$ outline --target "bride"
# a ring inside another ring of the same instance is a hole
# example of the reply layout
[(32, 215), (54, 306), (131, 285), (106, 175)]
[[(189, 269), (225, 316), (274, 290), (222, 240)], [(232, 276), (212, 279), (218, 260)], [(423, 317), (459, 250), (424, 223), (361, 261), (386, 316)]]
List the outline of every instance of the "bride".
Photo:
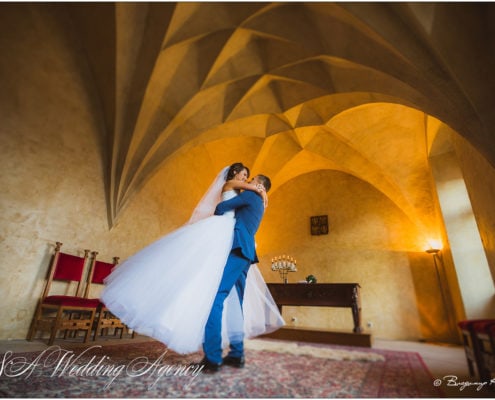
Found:
[[(105, 287), (100, 297), (107, 308), (129, 327), (142, 334), (157, 339), (178, 353), (184, 354), (199, 351), (203, 342), (205, 325), (211, 309), (233, 241), (233, 231), (236, 217), (233, 212), (218, 216), (213, 214), (216, 204), (236, 196), (240, 190), (252, 190), (262, 196), (266, 204), (266, 193), (255, 186), (246, 182), (250, 170), (241, 163), (235, 163), (220, 172), (194, 211), (188, 223), (153, 243), (126, 260), (105, 279)], [(242, 307), (236, 291), (232, 290), (226, 300), (222, 317), (222, 343), (227, 346), (231, 337), (242, 334), (247, 338), (274, 331), (285, 324), (257, 266), (252, 264), (248, 273)]]

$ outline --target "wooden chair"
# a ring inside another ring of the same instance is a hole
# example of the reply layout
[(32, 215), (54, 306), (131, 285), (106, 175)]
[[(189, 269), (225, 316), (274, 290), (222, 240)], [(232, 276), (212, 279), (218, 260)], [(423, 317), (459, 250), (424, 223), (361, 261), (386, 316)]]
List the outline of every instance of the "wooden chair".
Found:
[[(55, 251), (51, 262), (47, 279), (44, 290), (36, 308), (28, 335), (27, 339), (31, 341), (38, 331), (46, 331), (50, 332), (48, 344), (52, 345), (59, 331), (64, 331), (66, 336), (68, 332), (86, 331), (84, 342), (88, 341), (93, 323), (98, 302), (81, 297), (80, 294), (82, 278), (89, 255), (89, 250), (85, 250), (85, 256), (81, 257), (63, 253), (60, 250), (62, 243), (56, 242)], [(77, 282), (77, 286), (74, 295), (49, 295), (53, 281), (62, 281), (68, 283)]]
[(495, 374), (495, 338), (492, 336), (495, 332), (495, 319), (493, 320), (487, 320), (474, 323), (472, 328), (475, 336), (476, 346), (479, 350), (480, 355), (479, 376), (482, 381), (490, 381)]
[[(486, 360), (486, 365), (491, 377), (495, 377), (495, 324), (493, 324), (488, 327), (487, 332), (489, 337), (490, 343), (489, 351), (487, 351)], [(495, 388), (491, 385), (490, 384), (491, 389), (495, 391)]]
[[(98, 334), (102, 335), (107, 335), (109, 330), (112, 328), (115, 336), (120, 330), (120, 338), (123, 338), (124, 329), (129, 332), (129, 328), (117, 317), (98, 299), (93, 299), (98, 301), (98, 305), (94, 325), (93, 342), (97, 339)], [(118, 264), (119, 257), (114, 257), (113, 263), (109, 263), (96, 260), (97, 252), (93, 251), (92, 254), (92, 259), (91, 266), (85, 293), (85, 298), (89, 297), (90, 288), (95, 284), (104, 285), (104, 280)], [(135, 338), (135, 333), (133, 330), (131, 337)]]
[(481, 351), (480, 342), (477, 337), (474, 327), (478, 324), (478, 327), (485, 323), (494, 322), (490, 319), (480, 319), (476, 320), (466, 320), (458, 322), (458, 326), (461, 332), (466, 359), (468, 364), (468, 368), (470, 376), (478, 376), (480, 379), (485, 376)]

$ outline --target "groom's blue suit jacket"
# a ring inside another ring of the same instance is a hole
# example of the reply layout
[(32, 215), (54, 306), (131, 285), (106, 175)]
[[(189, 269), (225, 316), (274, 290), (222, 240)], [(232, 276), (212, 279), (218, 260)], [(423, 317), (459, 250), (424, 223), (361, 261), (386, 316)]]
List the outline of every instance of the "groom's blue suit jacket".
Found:
[(254, 236), (260, 224), (264, 211), (264, 206), (262, 198), (253, 191), (246, 190), (239, 195), (229, 200), (224, 201), (218, 204), (215, 210), (215, 215), (221, 215), (230, 210), (235, 210), (235, 215), (236, 221), (234, 229), (234, 239), (232, 249), (240, 249), (242, 255), (253, 263), (258, 262), (255, 246)]

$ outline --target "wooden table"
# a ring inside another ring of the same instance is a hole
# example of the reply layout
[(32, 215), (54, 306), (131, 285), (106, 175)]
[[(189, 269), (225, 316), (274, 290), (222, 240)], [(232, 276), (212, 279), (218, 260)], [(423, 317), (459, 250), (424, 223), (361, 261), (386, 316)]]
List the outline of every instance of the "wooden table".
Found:
[(338, 307), (351, 307), (354, 324), (353, 333), (362, 333), (361, 320), (361, 308), (359, 292), (360, 287), (358, 283), (323, 283), (319, 284), (301, 283), (288, 284), (267, 283), (269, 289), (281, 312), (284, 305), (293, 306), (315, 306)]

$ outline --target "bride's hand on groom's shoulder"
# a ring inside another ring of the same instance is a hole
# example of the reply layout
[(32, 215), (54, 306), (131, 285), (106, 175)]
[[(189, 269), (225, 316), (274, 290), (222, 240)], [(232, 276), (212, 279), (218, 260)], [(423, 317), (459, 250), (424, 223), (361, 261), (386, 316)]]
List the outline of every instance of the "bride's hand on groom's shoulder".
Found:
[(268, 198), (267, 194), (265, 190), (263, 190), (263, 191), (259, 193), (261, 194), (264, 204), (264, 208), (266, 209), (268, 205)]
[(255, 186), (256, 190), (258, 193), (262, 198), (264, 203), (264, 207), (267, 208), (268, 204), (268, 199), (267, 194), (265, 188), (262, 184), (256, 184)]

